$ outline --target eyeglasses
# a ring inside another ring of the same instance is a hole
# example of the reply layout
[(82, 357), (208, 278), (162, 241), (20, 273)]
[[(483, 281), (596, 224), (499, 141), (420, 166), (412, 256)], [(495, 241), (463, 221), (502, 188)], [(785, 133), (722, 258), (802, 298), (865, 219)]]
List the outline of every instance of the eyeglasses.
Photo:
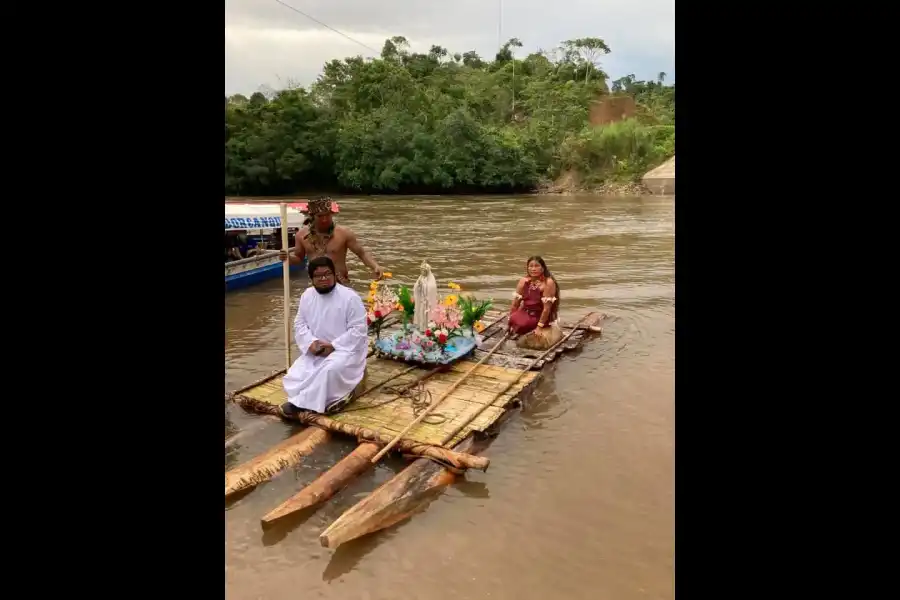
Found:
[(315, 280), (320, 281), (324, 281), (334, 277), (334, 273), (328, 272), (330, 273), (320, 274), (314, 274), (312, 278)]

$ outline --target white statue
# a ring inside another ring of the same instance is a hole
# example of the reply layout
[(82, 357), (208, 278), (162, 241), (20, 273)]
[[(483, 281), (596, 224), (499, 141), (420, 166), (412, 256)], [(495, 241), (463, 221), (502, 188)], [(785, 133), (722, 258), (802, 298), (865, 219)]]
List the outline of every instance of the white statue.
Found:
[(415, 305), (413, 324), (420, 331), (424, 331), (428, 325), (430, 311), (439, 304), (437, 285), (436, 281), (427, 262), (421, 263), (421, 273), (414, 286), (413, 291), (413, 297)]

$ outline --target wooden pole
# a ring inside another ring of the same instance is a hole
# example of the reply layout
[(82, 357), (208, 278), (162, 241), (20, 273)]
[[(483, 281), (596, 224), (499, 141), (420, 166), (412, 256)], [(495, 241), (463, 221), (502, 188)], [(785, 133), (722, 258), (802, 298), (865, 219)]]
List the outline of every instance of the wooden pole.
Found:
[(580, 329), (579, 325), (594, 315), (589, 314), (573, 327), (568, 334), (538, 357), (531, 362), (526, 369), (521, 370), (517, 376), (500, 392), (493, 397), (491, 401), (482, 405), (468, 418), (458, 426), (442, 440), (441, 445), (444, 446), (449, 442), (482, 413), (496, 401), (496, 399), (507, 393), (523, 376), (530, 371), (532, 367), (569, 339), (574, 333)]
[[(290, 300), (290, 254), (288, 254), (288, 258), (283, 263), (283, 272), (284, 318), (285, 352), (286, 370), (290, 369), (291, 363), (290, 314), (291, 303)], [(280, 203), (281, 231), (281, 247), (290, 253), (288, 233), (288, 222), (287, 203)]]
[(440, 397), (435, 401), (415, 419), (410, 423), (370, 460), (374, 464), (377, 462), (400, 441), (403, 436), (435, 410), (450, 394), (469, 377), (475, 369), (483, 363), (501, 346), (510, 333), (508, 331), (498, 343), (483, 357), (459, 379)]

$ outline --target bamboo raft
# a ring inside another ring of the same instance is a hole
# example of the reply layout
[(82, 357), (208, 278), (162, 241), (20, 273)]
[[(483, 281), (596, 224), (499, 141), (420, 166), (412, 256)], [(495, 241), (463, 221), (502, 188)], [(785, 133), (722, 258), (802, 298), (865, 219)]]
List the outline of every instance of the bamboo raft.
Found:
[[(419, 511), (467, 469), (487, 470), (490, 460), (477, 454), (485, 449), (501, 423), (529, 393), (541, 377), (541, 370), (565, 352), (577, 349), (592, 332), (599, 333), (604, 315), (590, 313), (573, 325), (562, 324), (564, 338), (546, 352), (523, 350), (505, 338), (507, 313), (492, 309), (486, 316), (482, 342), (469, 358), (432, 370), (378, 357), (370, 350), (365, 378), (337, 413), (325, 415), (305, 411), (292, 418), (308, 426), (304, 430), (225, 474), (225, 499), (263, 483), (281, 471), (296, 464), (337, 433), (356, 437), (360, 445), (296, 494), (261, 518), (263, 527), (325, 502), (376, 462), (387, 450), (395, 450), (414, 460), (408, 466), (338, 518), (320, 536), (321, 545), (332, 549), (346, 542), (386, 528)], [(279, 406), (286, 401), (281, 370), (225, 396), (251, 413), (277, 415)], [(400, 325), (396, 321), (386, 322), (381, 335), (388, 335)]]

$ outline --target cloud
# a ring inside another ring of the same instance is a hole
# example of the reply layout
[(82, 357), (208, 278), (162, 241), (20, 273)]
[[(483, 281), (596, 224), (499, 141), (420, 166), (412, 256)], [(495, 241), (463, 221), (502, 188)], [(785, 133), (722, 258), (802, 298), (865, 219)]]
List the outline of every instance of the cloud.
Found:
[[(450, 3), (414, 0), (282, 0), (359, 42), (355, 43), (272, 0), (225, 0), (225, 94), (251, 93), (265, 84), (279, 89), (289, 82), (307, 86), (314, 81), (326, 61), (357, 55), (376, 56), (387, 37), (405, 35), (415, 51), (425, 51), (434, 43), (456, 53), (474, 49), (485, 57), (491, 58), (498, 48), (498, 34), (504, 43), (510, 37), (518, 37), (525, 46), (516, 53), (521, 57), (540, 48), (552, 48), (565, 39), (590, 36), (603, 37), (613, 52), (602, 59), (602, 67), (613, 77), (633, 73), (640, 79), (655, 78), (659, 70), (668, 73), (668, 81), (674, 81), (674, 0), (460, 0)], [(497, 30), (502, 1), (502, 29)]]

